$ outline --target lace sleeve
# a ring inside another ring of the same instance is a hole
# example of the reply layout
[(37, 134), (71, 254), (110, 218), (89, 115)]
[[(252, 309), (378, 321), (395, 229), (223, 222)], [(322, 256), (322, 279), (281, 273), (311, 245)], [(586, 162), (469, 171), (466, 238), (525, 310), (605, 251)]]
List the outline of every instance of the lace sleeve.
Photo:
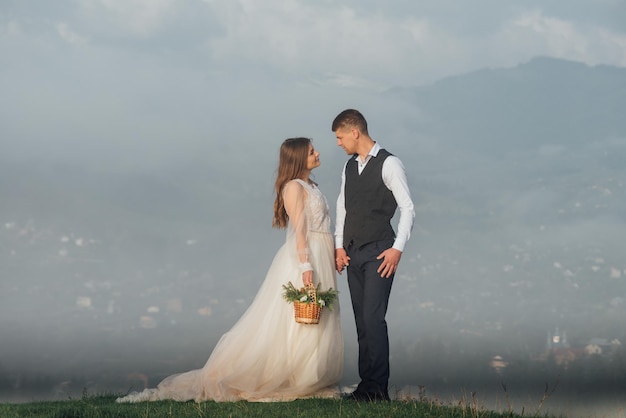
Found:
[(284, 189), (284, 196), (285, 207), (289, 220), (287, 241), (295, 244), (295, 253), (301, 265), (309, 263), (309, 253), (307, 237), (308, 230), (307, 225), (307, 217), (305, 209), (306, 203), (307, 193), (303, 186), (296, 181), (292, 181), (287, 183)]

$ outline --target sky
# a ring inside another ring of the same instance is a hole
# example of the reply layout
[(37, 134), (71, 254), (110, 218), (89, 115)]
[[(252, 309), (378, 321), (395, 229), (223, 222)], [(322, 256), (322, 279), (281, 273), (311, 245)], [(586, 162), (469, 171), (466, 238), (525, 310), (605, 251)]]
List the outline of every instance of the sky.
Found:
[(626, 65), (625, 4), (617, 0), (579, 1), (481, 1), (470, 4), (450, 1), (356, 1), (340, 2), (270, 1), (130, 0), (63, 1), (53, 4), (43, 1), (28, 2), (5, 0), (0, 9), (2, 48), (6, 69), (22, 69), (29, 64), (42, 64), (89, 73), (115, 66), (132, 71), (134, 66), (160, 66), (181, 74), (198, 72), (210, 77), (225, 73), (259, 73), (273, 79), (282, 78), (364, 88), (386, 88), (391, 86), (424, 84), (447, 76), (485, 67), (512, 66), (538, 55), (546, 55), (594, 64)]
[[(27, 159), (39, 154), (52, 159), (80, 158), (95, 163), (107, 155), (119, 165), (158, 165), (224, 145), (224, 138), (256, 135), (267, 140), (296, 133), (308, 136), (329, 136), (328, 122), (345, 107), (359, 107), (366, 116), (384, 112), (384, 105), (371, 103), (369, 94), (398, 86), (418, 86), (481, 68), (514, 66), (541, 55), (595, 64), (626, 66), (626, 4), (618, 0), (513, 1), (484, 0), (472, 2), (434, 1), (347, 1), (343, 2), (196, 0), (113, 0), (33, 1), (3, 0), (0, 4), (0, 134), (5, 156)], [(220, 144), (208, 138), (221, 138)]]
[[(219, 195), (222, 218), (205, 227), (207, 231), (228, 231), (246, 261), (245, 280), (266, 268), (283, 236), (279, 232), (267, 239), (268, 245), (254, 250), (244, 239), (250, 230), (262, 237), (270, 232), (271, 188), (279, 143), (289, 136), (311, 136), (323, 162), (316, 175), (332, 206), (344, 155), (337, 147), (329, 125), (337, 113), (348, 107), (360, 108), (368, 119), (373, 137), (395, 149), (407, 149), (412, 132), (400, 122), (415, 119), (416, 109), (380, 94), (395, 87), (425, 86), (446, 78), (486, 68), (514, 67), (542, 55), (596, 65), (626, 67), (626, 3), (622, 0), (435, 1), (393, 0), (382, 1), (200, 0), (0, 0), (0, 163), (8, 161), (35, 168), (41, 162), (73, 163), (111, 172), (144, 171), (152, 174), (190, 162), (208, 162), (228, 174), (215, 177), (209, 197)], [(418, 225), (408, 247), (413, 251), (424, 245), (434, 258), (448, 256), (455, 238), (420, 235), (424, 229)], [(257, 185), (265, 188), (253, 204), (266, 205), (268, 210), (254, 215), (244, 210), (246, 194)], [(554, 207), (535, 189), (541, 198), (524, 200), (525, 195), (510, 191), (517, 210), (545, 203), (546, 212)], [(233, 257), (227, 245), (205, 256), (209, 260)], [(553, 251), (560, 250), (560, 243), (547, 239), (541, 243)], [(438, 296), (446, 293), (434, 281), (427, 290)], [(28, 219), (0, 219), (4, 225), (25, 224)], [(419, 147), (436, 146), (426, 138), (419, 138)], [(418, 254), (407, 264), (422, 265)], [(186, 239), (212, 239), (199, 233)], [(235, 222), (226, 215), (246, 214)], [(89, 282), (90, 272), (81, 272), (90, 286), (99, 286)], [(404, 161), (414, 176), (419, 169)], [(458, 259), (471, 258), (473, 254), (459, 254)], [(204, 359), (204, 347), (195, 348)], [(517, 221), (515, 211), (505, 212)], [(515, 230), (514, 239), (524, 235)], [(596, 223), (588, 229), (598, 231)], [(138, 254), (124, 254), (130, 259)]]

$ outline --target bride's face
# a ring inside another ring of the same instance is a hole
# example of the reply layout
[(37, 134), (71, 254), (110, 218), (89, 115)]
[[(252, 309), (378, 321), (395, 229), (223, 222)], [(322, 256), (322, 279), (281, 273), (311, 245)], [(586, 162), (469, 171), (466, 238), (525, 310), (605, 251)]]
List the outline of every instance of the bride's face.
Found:
[(319, 153), (319, 152), (315, 150), (311, 143), (309, 146), (309, 150), (307, 160), (307, 170), (311, 170), (319, 166), (320, 166)]

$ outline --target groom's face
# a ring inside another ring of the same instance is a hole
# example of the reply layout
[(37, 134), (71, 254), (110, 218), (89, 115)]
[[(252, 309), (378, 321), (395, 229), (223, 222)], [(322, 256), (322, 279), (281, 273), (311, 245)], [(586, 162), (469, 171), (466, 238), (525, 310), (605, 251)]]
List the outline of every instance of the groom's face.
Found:
[(357, 145), (358, 134), (358, 130), (352, 127), (341, 127), (335, 131), (337, 141), (337, 145), (344, 149), (347, 155), (351, 155), (356, 153)]

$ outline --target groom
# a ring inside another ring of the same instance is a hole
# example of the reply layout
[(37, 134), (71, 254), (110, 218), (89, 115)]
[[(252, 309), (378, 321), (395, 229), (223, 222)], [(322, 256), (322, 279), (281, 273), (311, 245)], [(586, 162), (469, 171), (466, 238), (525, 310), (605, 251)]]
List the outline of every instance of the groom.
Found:
[[(336, 269), (340, 273), (347, 267), (348, 282), (355, 319), (359, 347), (358, 368), (361, 381), (355, 390), (344, 398), (359, 401), (390, 400), (388, 392), (389, 368), (389, 343), (385, 317), (394, 276), (406, 242), (409, 238), (413, 223), (414, 209), (403, 165), (400, 160), (384, 149), (369, 136), (365, 118), (358, 110), (348, 109), (340, 113), (332, 122), (332, 130), (336, 135), (338, 145), (351, 157), (345, 164), (341, 179), (341, 187), (337, 203), (335, 242)], [(390, 221), (398, 207), (400, 211), (397, 236)]]

